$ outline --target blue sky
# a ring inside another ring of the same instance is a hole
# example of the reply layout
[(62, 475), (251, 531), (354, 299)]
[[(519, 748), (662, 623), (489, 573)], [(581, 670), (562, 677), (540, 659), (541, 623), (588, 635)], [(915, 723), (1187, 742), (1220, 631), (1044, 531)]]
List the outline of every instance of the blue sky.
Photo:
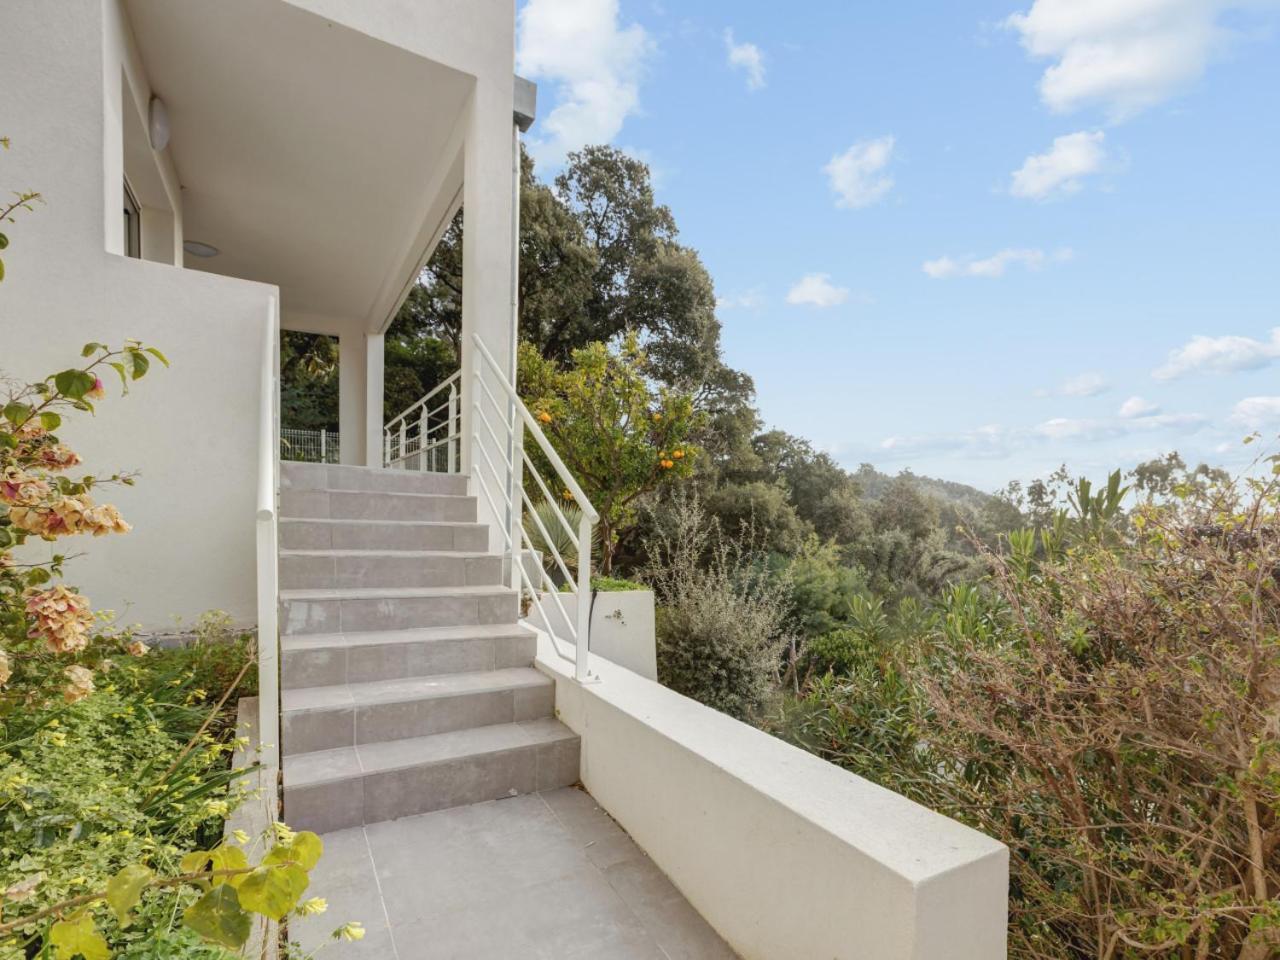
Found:
[(1255, 428), (1274, 438), (1280, 428), (1280, 6), (1265, 0), (1014, 0), (964, 3), (884, 3), (820, 0), (785, 5), (763, 0), (521, 0), (518, 69), (539, 82), (539, 120), (529, 137), (544, 176), (567, 151), (589, 142), (612, 142), (651, 163), (660, 199), (674, 211), (685, 242), (699, 250), (717, 285), (727, 361), (754, 376), (765, 423), (806, 437), (850, 467), (865, 462), (994, 487), (1048, 473), (1060, 462), (1094, 475), (1178, 448), (1187, 457), (1241, 467), (1251, 456), (1239, 441)]

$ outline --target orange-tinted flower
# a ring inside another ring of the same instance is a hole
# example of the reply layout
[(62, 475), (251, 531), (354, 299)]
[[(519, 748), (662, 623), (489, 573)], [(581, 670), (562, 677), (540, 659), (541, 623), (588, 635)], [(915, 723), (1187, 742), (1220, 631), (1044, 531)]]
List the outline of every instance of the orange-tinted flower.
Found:
[(0, 650), (0, 687), (4, 686), (12, 675), (12, 670), (9, 658), (7, 654), (4, 650)]
[(660, 461), (660, 466), (664, 469), (672, 469), (675, 465), (673, 461), (669, 459), (664, 459)]
[(28, 635), (33, 638), (43, 639), (51, 652), (60, 653), (76, 652), (87, 646), (93, 618), (88, 599), (60, 584), (46, 590), (28, 589), (24, 594), (27, 615), (34, 621)]
[(548, 424), (552, 422), (552, 417), (547, 411), (540, 411), (537, 415), (537, 419), (544, 424)]
[(69, 681), (63, 692), (65, 702), (69, 704), (74, 703), (85, 698), (94, 692), (93, 673), (86, 668), (78, 665), (73, 665), (66, 668), (65, 673)]
[(674, 450), (671, 456), (675, 459), (683, 459), (686, 453), (682, 450)]
[(137, 657), (145, 655), (150, 649), (146, 643), (139, 639), (134, 639), (125, 644), (125, 650), (129, 655)]

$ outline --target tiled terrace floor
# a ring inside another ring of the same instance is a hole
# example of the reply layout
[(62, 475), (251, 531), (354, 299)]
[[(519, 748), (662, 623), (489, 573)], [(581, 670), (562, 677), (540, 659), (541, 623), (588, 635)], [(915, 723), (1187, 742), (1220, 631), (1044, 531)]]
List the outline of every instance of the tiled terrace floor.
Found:
[(325, 852), (306, 896), (325, 896), (330, 907), (323, 917), (293, 922), (290, 936), (309, 950), (325, 942), (329, 931), (349, 919), (363, 921), (368, 933), (363, 941), (330, 945), (319, 954), (326, 960), (354, 958), (414, 960), (734, 960), (734, 954), (654, 864), (584, 791), (569, 788), (467, 806), (325, 834)]

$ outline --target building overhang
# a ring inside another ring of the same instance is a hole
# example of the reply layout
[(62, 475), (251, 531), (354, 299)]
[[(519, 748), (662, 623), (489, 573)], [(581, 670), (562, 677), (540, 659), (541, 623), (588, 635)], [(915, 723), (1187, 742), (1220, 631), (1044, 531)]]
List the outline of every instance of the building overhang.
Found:
[(422, 261), (458, 206), (463, 174), (462, 150), (473, 77), (279, 0), (126, 0), (125, 5), (151, 88), (167, 107), (171, 131), (168, 149), (180, 181), (184, 238), (216, 247), (214, 257), (185, 256), (186, 267), (279, 285), (284, 316), (324, 316), (346, 329), (374, 332), (385, 329)]

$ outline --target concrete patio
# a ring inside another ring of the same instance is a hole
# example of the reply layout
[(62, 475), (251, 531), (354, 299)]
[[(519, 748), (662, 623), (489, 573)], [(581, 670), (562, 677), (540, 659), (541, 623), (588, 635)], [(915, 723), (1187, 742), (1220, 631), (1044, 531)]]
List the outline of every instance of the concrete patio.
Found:
[(324, 958), (395, 958), (399, 960), (481, 960), (496, 958), (575, 960), (731, 960), (736, 956), (626, 833), (582, 789), (567, 788), (459, 807), (324, 834), (325, 852), (307, 895), (326, 897), (330, 908), (323, 917), (293, 922), (290, 937), (309, 951), (327, 942), (328, 932), (345, 921), (361, 920), (368, 933), (360, 942), (332, 944), (321, 951)]

